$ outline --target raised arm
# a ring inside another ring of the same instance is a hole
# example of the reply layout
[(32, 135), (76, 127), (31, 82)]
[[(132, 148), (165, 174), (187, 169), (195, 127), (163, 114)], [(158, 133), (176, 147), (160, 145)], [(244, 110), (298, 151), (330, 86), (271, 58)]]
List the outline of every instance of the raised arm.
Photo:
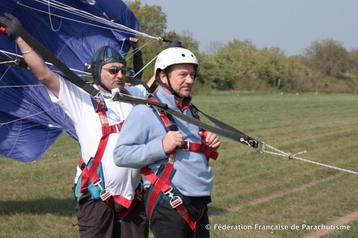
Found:
[(0, 16), (0, 26), (3, 29), (2, 33), (5, 33), (9, 39), (14, 40), (20, 49), (26, 63), (30, 69), (37, 79), (43, 83), (52, 93), (58, 97), (59, 95), (60, 82), (58, 76), (48, 68), (44, 61), (39, 54), (32, 49), (18, 34), (18, 30), (22, 27), (20, 22), (17, 18), (12, 15), (8, 13), (4, 13), (4, 16)]
[(19, 37), (15, 40), (17, 44), (21, 51), (25, 61), (28, 66), (37, 79), (45, 85), (54, 95), (58, 97), (59, 95), (59, 90), (60, 86), (58, 76), (52, 71), (51, 71), (45, 63), (43, 59), (20, 37)]

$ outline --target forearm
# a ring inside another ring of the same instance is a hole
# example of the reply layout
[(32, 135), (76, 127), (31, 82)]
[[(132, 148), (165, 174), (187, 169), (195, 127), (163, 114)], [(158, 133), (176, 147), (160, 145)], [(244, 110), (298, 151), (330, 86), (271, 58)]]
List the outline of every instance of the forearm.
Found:
[(114, 161), (117, 166), (122, 166), (134, 168), (140, 168), (154, 163), (159, 160), (165, 159), (166, 155), (162, 148), (162, 139), (158, 139), (149, 142), (146, 144), (137, 145), (133, 144), (134, 145), (127, 145), (123, 144), (116, 147), (114, 151)]
[(26, 63), (36, 78), (40, 81), (47, 87), (49, 88), (49, 90), (57, 96), (58, 96), (59, 90), (59, 83), (58, 76), (48, 68), (44, 61), (39, 54), (35, 51), (20, 37), (16, 38), (16, 42), (18, 46), (22, 53), (24, 59)]

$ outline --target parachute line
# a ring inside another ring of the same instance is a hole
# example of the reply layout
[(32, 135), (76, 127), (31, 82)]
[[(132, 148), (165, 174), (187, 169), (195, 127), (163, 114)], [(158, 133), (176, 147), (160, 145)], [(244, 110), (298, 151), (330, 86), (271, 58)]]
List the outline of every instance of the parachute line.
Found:
[(58, 108), (54, 107), (52, 108), (38, 112), (24, 117), (9, 121), (2, 123), (0, 123), (0, 127), (13, 123), (19, 121), (29, 118), (42, 114), (48, 112), (52, 111)]
[(62, 24), (62, 18), (60, 19), (60, 23), (57, 29), (54, 28), (52, 20), (51, 11), (50, 0), (48, 0), (48, 8), (49, 20), (51, 27), (51, 28), (54, 32), (58, 32), (61, 28)]
[[(19, 58), (23, 59), (23, 56), (15, 53), (10, 52), (3, 50), (0, 49), (0, 53), (4, 54), (5, 56), (9, 57), (10, 60), (12, 55), (16, 59), (7, 61), (7, 63), (16, 63), (17, 61), (16, 57), (17, 58)], [(70, 68), (73, 71), (82, 75), (80, 76), (87, 76), (91, 75), (91, 73), (84, 71), (76, 69)], [(44, 62), (49, 66), (53, 66), (53, 64), (48, 62)], [(52, 70), (55, 72), (59, 72), (61, 71)], [(0, 64), (4, 64), (6, 63), (0, 62)]]
[(40, 84), (36, 84), (34, 85), (18, 85), (4, 86), (0, 86), (0, 90), (2, 88), (24, 88), (39, 87), (44, 87), (44, 85)]
[(10, 68), (10, 67), (9, 65), (1, 76), (0, 78), (0, 82), (1, 82), (3, 78), (6, 74), (7, 72)]
[(153, 39), (162, 41), (163, 39), (161, 37), (153, 36), (143, 32), (135, 30), (131, 28), (115, 22), (94, 15), (82, 10), (60, 3), (56, 1), (42, 0), (34, 0), (34, 1), (42, 4), (46, 4), (47, 6), (51, 5), (52, 7), (65, 12), (96, 22), (109, 26), (111, 27), (107, 27), (74, 19), (62, 16), (56, 14), (52, 14), (25, 4), (20, 1), (17, 2), (18, 5), (37, 11), (53, 15), (51, 16), (56, 16), (60, 18), (69, 20), (93, 26), (111, 30), (115, 30), (126, 33), (130, 33)]

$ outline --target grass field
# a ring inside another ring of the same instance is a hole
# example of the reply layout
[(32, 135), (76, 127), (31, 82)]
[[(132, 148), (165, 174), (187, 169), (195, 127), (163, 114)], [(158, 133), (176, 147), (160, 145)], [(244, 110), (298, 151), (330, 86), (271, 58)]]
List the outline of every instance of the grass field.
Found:
[[(324, 237), (335, 238), (358, 237), (358, 176), (340, 172), (294, 160), (290, 160), (270, 155), (259, 154), (247, 147), (224, 138), (220, 153), (220, 158), (216, 161), (211, 161), (215, 176), (215, 184), (212, 203), (210, 207), (211, 233), (212, 237), (286, 237), (290, 238), (305, 237), (319, 237), (307, 228), (314, 229), (323, 224), (332, 225), (334, 229)], [(358, 96), (350, 95), (272, 95), (233, 94), (217, 96), (196, 96), (194, 102), (199, 108), (247, 133), (281, 149), (291, 152), (297, 152), (305, 149), (309, 152), (302, 157), (316, 161), (358, 171)], [(0, 158), (0, 237), (78, 237), (74, 208), (75, 204), (71, 189), (76, 162), (78, 158), (78, 146), (66, 136), (62, 136), (39, 162), (24, 164), (4, 158)], [(329, 231), (326, 226), (320, 233)]]

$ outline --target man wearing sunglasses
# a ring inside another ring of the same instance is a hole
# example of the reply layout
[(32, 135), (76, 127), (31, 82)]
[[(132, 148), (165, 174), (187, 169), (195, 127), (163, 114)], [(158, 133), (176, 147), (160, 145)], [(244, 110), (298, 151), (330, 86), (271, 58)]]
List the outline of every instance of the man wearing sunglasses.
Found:
[[(47, 88), (52, 101), (61, 106), (73, 122), (79, 140), (81, 152), (81, 158), (78, 164), (75, 180), (75, 192), (78, 203), (76, 208), (80, 237), (110, 238), (115, 237), (147, 237), (148, 233), (143, 202), (139, 200), (140, 175), (138, 169), (118, 167), (113, 163), (113, 150), (122, 124), (131, 110), (133, 106), (127, 103), (111, 101), (111, 90), (115, 89), (127, 94), (139, 97), (145, 97), (146, 93), (144, 86), (125, 87), (126, 61), (118, 51), (109, 46), (104, 46), (97, 50), (93, 57), (92, 63), (90, 68), (93, 78), (94, 87), (101, 91), (103, 98), (99, 99), (94, 99), (87, 93), (49, 69), (42, 59), (21, 37), (17, 37), (16, 42), (22, 53), (25, 61), (33, 73)], [(90, 169), (95, 163), (99, 167), (95, 169)]]

